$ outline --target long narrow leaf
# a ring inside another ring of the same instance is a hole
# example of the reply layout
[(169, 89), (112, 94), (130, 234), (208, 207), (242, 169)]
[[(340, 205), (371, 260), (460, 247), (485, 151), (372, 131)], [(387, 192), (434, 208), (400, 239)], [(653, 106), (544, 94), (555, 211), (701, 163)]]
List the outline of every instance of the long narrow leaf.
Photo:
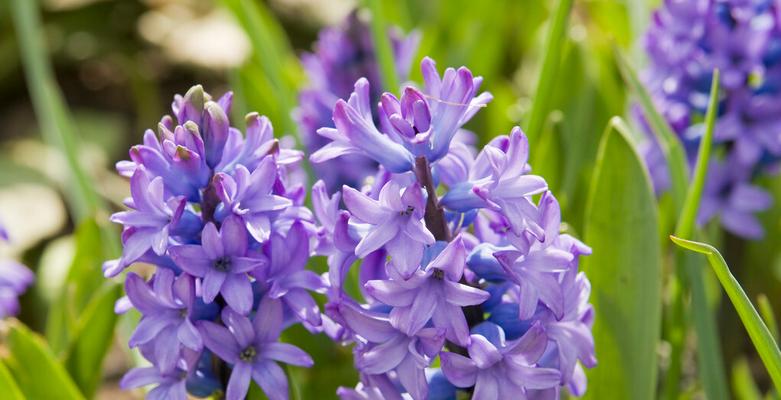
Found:
[(707, 244), (683, 239), (670, 235), (671, 240), (680, 247), (706, 255), (718, 279), (734, 306), (755, 347), (767, 369), (777, 391), (781, 392), (781, 352), (770, 331), (761, 318), (737, 280), (730, 271), (726, 262), (717, 249)]
[(781, 336), (779, 336), (778, 325), (776, 321), (775, 314), (773, 309), (767, 296), (761, 293), (757, 298), (757, 300), (759, 311), (764, 321), (768, 326), (771, 333), (777, 342), (781, 342)]
[(700, 142), (697, 158), (692, 178), (678, 222), (675, 232), (677, 237), (691, 237), (694, 230), (697, 216), (710, 160), (711, 150), (716, 118), (718, 111), (719, 83), (719, 70), (714, 70), (712, 79), (709, 102), (705, 120), (705, 132)]
[(62, 188), (74, 215), (78, 221), (94, 214), (99, 206), (99, 198), (94, 189), (94, 185), (79, 162), (75, 125), (69, 116), (63, 97), (55, 81), (53, 72), (49, 63), (39, 13), (37, 0), (11, 0), (10, 4), (27, 84), (36, 115), (46, 143), (51, 146), (62, 151), (68, 164), (72, 186)]
[(11, 373), (2, 361), (0, 361), (0, 391), (5, 399), (12, 400), (23, 400), (25, 399), (24, 395), (19, 387), (15, 381)]
[(589, 389), (586, 394), (586, 399), (630, 399), (649, 400), (655, 398), (657, 367), (656, 347), (660, 332), (661, 314), (661, 259), (656, 204), (649, 177), (639, 155), (631, 144), (630, 135), (624, 123), (617, 117), (612, 119), (602, 139), (588, 202), (585, 223), (585, 240), (593, 249), (593, 255), (584, 259), (584, 270), (592, 283), (592, 297), (596, 316), (593, 332), (600, 365), (588, 371)]
[(636, 96), (642, 109), (644, 115), (663, 151), (669, 169), (671, 181), (671, 191), (676, 214), (682, 209), (688, 184), (688, 170), (685, 151), (680, 140), (657, 110), (649, 93), (628, 61), (619, 49), (615, 48), (615, 57), (619, 70), (627, 85)]
[(383, 13), (381, 9), (380, 0), (365, 0), (367, 8), (371, 11), (371, 31), (384, 87), (394, 93), (400, 86), (399, 79), (397, 75), (390, 41), (387, 32), (388, 32)]
[[(697, 337), (697, 348), (698, 370), (706, 396), (712, 400), (728, 399), (727, 377), (721, 352), (719, 335), (714, 313), (708, 303), (702, 267), (697, 259), (690, 253), (678, 253), (675, 258), (680, 271), (684, 271), (691, 294), (691, 315)], [(705, 120), (705, 132), (701, 140), (696, 163), (692, 178), (676, 228), (675, 234), (679, 237), (691, 237), (695, 229), (696, 220), (709, 164), (716, 117), (718, 113), (719, 71), (715, 69), (712, 80), (709, 103)], [(687, 321), (679, 321), (684, 327)], [(668, 385), (676, 383), (668, 381)]]
[(553, 88), (556, 81), (563, 50), (567, 37), (566, 35), (570, 12), (572, 8), (573, 0), (559, 0), (554, 16), (549, 29), (545, 44), (545, 52), (535, 92), (532, 106), (526, 127), (526, 132), (531, 141), (537, 140), (543, 129), (549, 113)]
[(253, 55), (255, 62), (262, 67), (265, 74), (272, 85), (273, 95), (280, 108), (281, 121), (278, 121), (284, 133), (293, 134), (299, 147), (301, 143), (291, 116), (294, 105), (294, 97), (295, 89), (288, 82), (285, 76), (283, 61), (291, 58), (289, 46), (277, 43), (283, 40), (272, 26), (270, 17), (263, 12), (264, 3), (247, 0), (223, 0), (223, 2), (234, 15), (247, 34), (253, 47)]
[(121, 295), (121, 287), (111, 282), (97, 293), (88, 305), (79, 321), (73, 336), (73, 341), (65, 358), (65, 366), (77, 385), (87, 397), (92, 397), (103, 375), (102, 364), (112, 342), (114, 330), (118, 316), (114, 311), (114, 304)]
[(3, 360), (12, 374), (19, 387), (23, 392), (26, 398), (33, 399), (53, 399), (76, 400), (84, 398), (66, 371), (48, 347), (43, 339), (18, 321), (12, 321), (5, 343), (9, 352), (9, 356)]

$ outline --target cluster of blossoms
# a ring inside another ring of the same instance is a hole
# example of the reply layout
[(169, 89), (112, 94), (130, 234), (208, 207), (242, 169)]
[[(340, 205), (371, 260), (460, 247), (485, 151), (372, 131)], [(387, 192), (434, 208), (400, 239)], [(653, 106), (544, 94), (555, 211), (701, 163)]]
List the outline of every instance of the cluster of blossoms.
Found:
[(148, 281), (133, 272), (126, 274), (126, 297), (116, 304), (118, 313), (134, 307), (141, 313), (141, 319), (129, 342), (153, 365), (129, 371), (120, 384), (126, 388), (155, 384), (148, 397), (160, 399), (187, 399), (187, 393), (204, 397), (221, 390), (229, 400), (243, 399), (253, 379), (271, 399), (287, 399), (288, 383), (280, 362), (298, 366), (311, 366), (313, 361), (302, 349), (278, 340), (283, 329), (298, 323), (315, 332), (323, 325), (318, 307), (309, 291), (324, 290), (324, 279), (305, 268), (317, 234), (311, 211), (303, 205), (306, 191), (302, 183), (296, 181), (292, 172), (304, 154), (280, 146), (267, 119), (251, 112), (246, 118), (246, 135), (229, 124), (231, 93), (215, 101), (199, 86), (194, 86), (183, 96), (174, 97), (173, 118), (166, 116), (159, 122), (157, 134), (148, 129), (141, 144), (130, 148), (130, 160), (117, 163), (118, 172), (130, 179), (131, 197), (124, 202), (130, 210), (113, 214), (112, 221), (123, 225), (122, 239), (124, 247), (121, 258), (104, 263), (105, 276), (116, 276), (132, 263), (139, 262), (154, 265), (154, 273)]
[[(699, 141), (704, 131), (703, 118), (707, 107), (712, 71), (719, 68), (721, 75), (721, 95), (714, 141), (722, 145), (723, 153), (711, 161), (698, 222), (703, 223), (718, 215), (724, 227), (735, 234), (748, 238), (759, 238), (765, 233), (754, 214), (771, 207), (770, 195), (750, 183), (753, 178), (778, 166), (781, 155), (781, 8), (777, 2), (769, 0), (666, 0), (661, 8), (657, 10), (646, 36), (646, 48), (650, 60), (645, 79), (657, 105), (674, 130), (682, 139), (693, 165)], [(649, 164), (657, 191), (664, 190), (670, 182), (657, 146), (652, 143), (649, 147)]]
[[(364, 187), (345, 186), (331, 197), (322, 181), (313, 186), (313, 207), (319, 224), (317, 254), (328, 256), (327, 299), (323, 330), (335, 340), (353, 345), (354, 359), (361, 378), (356, 388), (340, 388), (338, 393), (342, 399), (454, 399), (458, 390), (471, 392), (474, 399), (557, 398), (562, 387), (577, 396), (587, 389), (583, 367), (593, 367), (596, 363), (592, 333), (593, 311), (589, 302), (590, 284), (578, 267), (579, 256), (589, 254), (591, 249), (573, 237), (560, 231), (561, 219), (559, 206), (543, 178), (530, 174), (527, 139), (518, 127), (492, 141), (479, 152), (464, 141), (461, 127), (492, 99), (489, 93), (478, 93), (482, 79), (465, 68), (448, 68), (441, 77), (431, 59), (422, 60), (423, 88), (405, 86), (399, 99), (391, 93), (381, 94), (375, 123), (369, 81), (359, 78), (349, 99), (336, 101), (332, 116), (335, 128), (323, 127), (317, 132), (331, 141), (309, 157), (315, 163), (357, 153), (376, 162), (380, 167)], [(431, 368), (437, 356), (442, 368)], [(349, 289), (358, 280), (359, 293)]]
[[(380, 82), (380, 73), (368, 24), (360, 18), (357, 12), (352, 12), (342, 26), (327, 28), (321, 31), (313, 53), (303, 54), (302, 61), (309, 83), (299, 94), (299, 106), (294, 112), (304, 144), (310, 153), (319, 149), (328, 143), (327, 139), (316, 134), (317, 130), (322, 127), (333, 127), (332, 111), (337, 100), (349, 96), (356, 80), (365, 76), (370, 82)], [(325, 181), (329, 191), (337, 190), (342, 184), (355, 185), (360, 183), (375, 171), (377, 164), (369, 158), (356, 154), (322, 164), (316, 172), (319, 178)], [(419, 37), (416, 33), (403, 37), (398, 30), (393, 29), (388, 32), (394, 57), (396, 74), (404, 80), (408, 75), (410, 66), (418, 45)], [(377, 102), (382, 92), (378, 86), (370, 93), (373, 104)]]
[[(25, 266), (12, 260), (0, 260), (0, 319), (16, 315), (19, 310), (19, 303), (18, 299), (34, 281), (35, 275)], [(0, 241), (8, 241), (9, 237), (7, 232), (4, 227), (0, 224)]]

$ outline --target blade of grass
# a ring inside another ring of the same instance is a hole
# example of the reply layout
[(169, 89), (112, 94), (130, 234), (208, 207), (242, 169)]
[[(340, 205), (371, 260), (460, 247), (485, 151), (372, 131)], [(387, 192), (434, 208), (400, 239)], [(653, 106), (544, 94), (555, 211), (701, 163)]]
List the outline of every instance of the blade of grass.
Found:
[(273, 27), (271, 22), (272, 18), (266, 10), (262, 9), (264, 3), (248, 0), (222, 0), (223, 4), (230, 10), (247, 34), (253, 47), (253, 58), (262, 68), (272, 85), (273, 89), (273, 94), (281, 109), (281, 121), (277, 122), (285, 133), (292, 134), (295, 138), (297, 147), (301, 147), (301, 141), (291, 115), (295, 103), (294, 98), (295, 88), (289, 83), (284, 74), (284, 66), (283, 61), (291, 58), (289, 45), (284, 37)]
[(779, 336), (778, 326), (775, 317), (774, 311), (769, 301), (768, 297), (764, 294), (760, 294), (757, 298), (758, 305), (759, 309), (761, 315), (766, 324), (769, 328), (773, 337), (775, 338), (777, 342), (781, 341), (781, 336)]
[(94, 215), (98, 208), (100, 200), (89, 177), (80, 165), (78, 152), (75, 126), (68, 113), (62, 94), (57, 86), (51, 66), (49, 62), (38, 7), (39, 2), (35, 0), (11, 0), (10, 5), (28, 88), (35, 112), (46, 144), (63, 152), (68, 165), (73, 189), (66, 187), (61, 188), (68, 199), (69, 205), (76, 220), (80, 221), (89, 216)]
[(554, 86), (559, 68), (563, 50), (567, 37), (566, 37), (569, 15), (572, 8), (573, 0), (560, 0), (551, 23), (545, 43), (545, 52), (536, 88), (534, 94), (534, 98), (525, 131), (531, 142), (538, 140), (548, 116)]
[(675, 244), (688, 250), (706, 255), (709, 262), (718, 279), (734, 306), (773, 382), (777, 391), (781, 391), (781, 352), (770, 331), (761, 318), (737, 280), (730, 271), (726, 262), (717, 249), (705, 243), (691, 241), (673, 236), (669, 237)]
[(396, 71), (392, 49), (388, 34), (388, 30), (385, 21), (381, 7), (380, 0), (366, 0), (365, 4), (371, 13), (371, 31), (384, 87), (389, 91), (394, 92), (399, 89), (400, 85)]
[(696, 220), (698, 212), (707, 173), (710, 158), (715, 125), (715, 120), (718, 113), (719, 81), (719, 69), (713, 71), (709, 102), (705, 120), (705, 132), (700, 142), (697, 159), (693, 173), (692, 180), (681, 211), (675, 231), (677, 237), (691, 237), (695, 228)]
[[(698, 370), (707, 398), (715, 400), (728, 398), (727, 378), (723, 360), (717, 326), (714, 313), (708, 303), (704, 280), (703, 271), (698, 259), (693, 257), (690, 253), (679, 253), (675, 256), (676, 264), (680, 266), (678, 272), (684, 271), (686, 276), (679, 276), (689, 287), (691, 298), (691, 314), (697, 338), (697, 350)], [(710, 158), (716, 117), (718, 113), (719, 71), (715, 70), (713, 74), (708, 107), (705, 119), (705, 132), (701, 140), (691, 182), (676, 226), (675, 235), (679, 237), (691, 237), (695, 230), (697, 216)], [(672, 376), (665, 383), (677, 388), (677, 376)], [(675, 302), (683, 301), (680, 292)], [(670, 363), (681, 363), (680, 359), (673, 359)], [(682, 326), (686, 326), (686, 320), (678, 321)], [(667, 394), (674, 396), (672, 389), (668, 389)], [(674, 345), (682, 346), (682, 342)]]
[(649, 93), (628, 61), (618, 47), (614, 47), (615, 58), (617, 62), (617, 66), (625, 82), (638, 99), (644, 115), (663, 151), (670, 172), (671, 184), (671, 191), (675, 208), (677, 214), (683, 207), (688, 184), (688, 170), (686, 156), (683, 146), (680, 140), (657, 110)]

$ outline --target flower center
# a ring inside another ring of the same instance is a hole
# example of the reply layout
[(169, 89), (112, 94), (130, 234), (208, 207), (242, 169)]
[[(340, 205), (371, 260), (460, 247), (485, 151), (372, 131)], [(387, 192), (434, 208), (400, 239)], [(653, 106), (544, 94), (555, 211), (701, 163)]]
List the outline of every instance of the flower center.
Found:
[(399, 212), (399, 214), (403, 216), (408, 216), (410, 215), (414, 212), (415, 208), (413, 207), (414, 206), (408, 205), (406, 209), (402, 211)]
[(249, 362), (253, 360), (257, 354), (257, 353), (256, 349), (252, 346), (248, 346), (240, 353), (239, 357), (242, 361)]
[(216, 270), (224, 272), (228, 272), (231, 268), (231, 259), (228, 257), (223, 257), (214, 261), (213, 266)]
[(180, 318), (184, 318), (183, 319), (188, 317), (188, 310), (187, 308), (183, 308), (179, 310), (179, 312)]
[(443, 270), (435, 268), (432, 275), (433, 277), (433, 278), (441, 280), (445, 278), (444, 277), (445, 274)]

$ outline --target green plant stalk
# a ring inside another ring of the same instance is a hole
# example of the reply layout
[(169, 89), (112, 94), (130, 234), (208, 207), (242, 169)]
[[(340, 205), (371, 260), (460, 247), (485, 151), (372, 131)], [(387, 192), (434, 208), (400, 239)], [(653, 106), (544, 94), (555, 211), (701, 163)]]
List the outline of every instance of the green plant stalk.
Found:
[(253, 58), (263, 69), (274, 89), (274, 96), (279, 104), (283, 118), (279, 122), (284, 133), (292, 134), (296, 141), (296, 145), (300, 147), (302, 143), (291, 114), (294, 104), (292, 93), (295, 93), (295, 89), (289, 85), (284, 75), (282, 61), (287, 56), (275, 44), (275, 36), (271, 28), (264, 19), (258, 4), (250, 0), (222, 0), (227, 8), (232, 12), (247, 34), (253, 47)]
[(781, 336), (779, 336), (778, 325), (775, 318), (775, 314), (767, 296), (764, 294), (760, 294), (757, 299), (759, 311), (764, 321), (768, 327), (772, 335), (777, 342), (781, 341)]
[(717, 249), (707, 244), (679, 238), (675, 236), (669, 236), (676, 245), (695, 252), (705, 254), (715, 274), (734, 306), (772, 380), (777, 391), (781, 391), (781, 352), (771, 333), (750, 301), (745, 292), (731, 272), (726, 262)]
[(93, 183), (80, 164), (77, 146), (76, 129), (73, 122), (69, 117), (63, 97), (56, 83), (48, 58), (42, 26), (38, 9), (38, 0), (10, 0), (10, 6), (27, 84), (35, 112), (46, 144), (62, 151), (68, 164), (70, 177), (74, 189), (69, 191), (67, 183), (61, 188), (68, 200), (69, 206), (77, 222), (95, 214), (100, 206), (100, 199), (94, 189)]
[[(713, 310), (709, 308), (702, 269), (697, 259), (690, 254), (680, 252), (675, 255), (676, 265), (683, 267), (676, 270), (679, 274), (682, 270), (686, 276), (679, 276), (688, 286), (691, 297), (691, 315), (697, 337), (698, 372), (708, 399), (726, 399), (728, 392), (726, 374), (721, 353), (720, 340)], [(676, 226), (675, 235), (679, 237), (691, 237), (695, 229), (696, 219), (703, 190), (710, 158), (716, 117), (718, 113), (719, 71), (714, 69), (708, 107), (705, 119), (705, 132), (700, 144), (691, 182)], [(686, 320), (680, 321), (685, 326)], [(668, 380), (668, 384), (675, 383)]]
[(550, 111), (550, 104), (557, 75), (560, 66), (562, 54), (566, 37), (569, 15), (572, 8), (573, 0), (560, 0), (556, 9), (545, 43), (545, 52), (536, 89), (534, 93), (534, 98), (525, 131), (531, 142), (539, 139)]
[(400, 87), (400, 83), (396, 71), (392, 49), (388, 34), (387, 28), (381, 8), (380, 0), (366, 0), (365, 4), (371, 13), (371, 31), (383, 83), (385, 89), (392, 92), (397, 91)]

